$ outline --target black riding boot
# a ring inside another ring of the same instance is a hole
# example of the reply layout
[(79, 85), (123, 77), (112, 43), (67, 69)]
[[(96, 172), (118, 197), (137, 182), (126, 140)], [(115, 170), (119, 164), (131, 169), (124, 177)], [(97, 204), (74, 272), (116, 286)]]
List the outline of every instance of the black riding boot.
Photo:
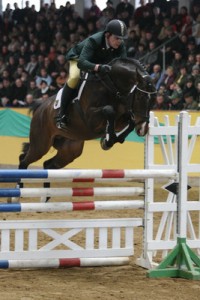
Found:
[(61, 104), (60, 111), (57, 117), (56, 118), (56, 125), (59, 129), (66, 128), (70, 121), (67, 110), (68, 110), (68, 107), (71, 102), (72, 101), (75, 94), (75, 89), (70, 88), (66, 83), (63, 88), (61, 99)]

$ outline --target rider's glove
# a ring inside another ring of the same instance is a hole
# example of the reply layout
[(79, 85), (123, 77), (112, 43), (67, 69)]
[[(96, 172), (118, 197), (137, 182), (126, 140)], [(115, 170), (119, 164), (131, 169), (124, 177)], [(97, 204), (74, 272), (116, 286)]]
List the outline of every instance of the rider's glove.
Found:
[(98, 69), (98, 72), (103, 75), (109, 73), (111, 70), (111, 66), (107, 65), (100, 65)]

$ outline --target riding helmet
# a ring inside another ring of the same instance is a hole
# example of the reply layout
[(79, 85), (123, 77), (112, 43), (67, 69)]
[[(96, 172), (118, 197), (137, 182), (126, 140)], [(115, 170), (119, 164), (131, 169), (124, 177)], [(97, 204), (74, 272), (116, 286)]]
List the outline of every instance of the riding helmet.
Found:
[(113, 20), (112, 20), (106, 25), (105, 32), (109, 32), (109, 33), (114, 35), (120, 38), (127, 38), (127, 28), (124, 22), (120, 20), (116, 19), (115, 19)]

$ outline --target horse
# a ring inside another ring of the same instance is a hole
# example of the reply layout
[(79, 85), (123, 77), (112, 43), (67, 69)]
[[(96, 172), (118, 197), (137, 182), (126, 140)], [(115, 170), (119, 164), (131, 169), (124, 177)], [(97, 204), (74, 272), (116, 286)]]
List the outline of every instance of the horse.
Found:
[(29, 143), (25, 143), (19, 158), (19, 169), (27, 169), (30, 164), (39, 160), (53, 147), (57, 150), (56, 155), (43, 163), (43, 169), (62, 169), (82, 154), (85, 141), (100, 138), (101, 146), (103, 150), (109, 150), (116, 142), (123, 143), (127, 135), (135, 129), (136, 133), (140, 136), (146, 135), (148, 131), (149, 113), (155, 101), (156, 89), (151, 78), (141, 63), (133, 59), (127, 58), (122, 59), (118, 58), (110, 62), (111, 69), (109, 73), (104, 75), (86, 73), (81, 83), (78, 95), (71, 104), (69, 108), (70, 122), (65, 129), (58, 129), (56, 125), (56, 118), (59, 109), (54, 109), (54, 104), (56, 100), (56, 95), (50, 97), (44, 101), (35, 101), (35, 106), (32, 107), (33, 114), (30, 127)]

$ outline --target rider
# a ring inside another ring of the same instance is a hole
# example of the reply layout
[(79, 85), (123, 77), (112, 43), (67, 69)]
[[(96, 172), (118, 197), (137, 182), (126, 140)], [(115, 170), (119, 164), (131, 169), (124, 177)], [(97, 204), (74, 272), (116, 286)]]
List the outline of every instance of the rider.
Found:
[(66, 113), (68, 107), (72, 100), (75, 95), (75, 91), (80, 77), (80, 70), (87, 72), (97, 72), (103, 75), (109, 72), (111, 68), (108, 64), (112, 59), (117, 58), (123, 58), (127, 57), (125, 45), (123, 39), (127, 37), (127, 28), (124, 22), (118, 19), (114, 19), (107, 23), (105, 30), (103, 32), (99, 32), (87, 38), (83, 41), (79, 43), (69, 50), (66, 57), (69, 61), (69, 77), (63, 88), (61, 99), (61, 107), (56, 122), (57, 128), (65, 128), (69, 121), (69, 117)]

